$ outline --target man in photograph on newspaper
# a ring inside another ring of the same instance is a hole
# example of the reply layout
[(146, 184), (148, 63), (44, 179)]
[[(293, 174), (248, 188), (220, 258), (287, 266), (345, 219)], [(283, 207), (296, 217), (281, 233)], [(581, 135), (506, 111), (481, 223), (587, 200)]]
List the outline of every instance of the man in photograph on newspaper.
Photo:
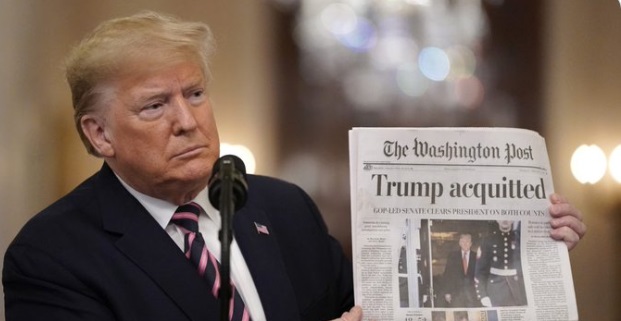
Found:
[(472, 235), (467, 233), (461, 233), (458, 242), (459, 248), (449, 253), (442, 279), (444, 286), (444, 298), (448, 307), (476, 307), (480, 306), (477, 299), (475, 290), (474, 281), (476, 253), (471, 250), (472, 244)]
[(477, 296), (483, 306), (487, 307), (510, 306), (522, 306), (527, 304), (524, 287), (522, 272), (520, 250), (520, 227), (518, 221), (504, 220), (499, 220), (496, 227), (487, 237), (483, 238), (481, 245), (477, 253), (477, 258), (475, 270), (475, 284)]

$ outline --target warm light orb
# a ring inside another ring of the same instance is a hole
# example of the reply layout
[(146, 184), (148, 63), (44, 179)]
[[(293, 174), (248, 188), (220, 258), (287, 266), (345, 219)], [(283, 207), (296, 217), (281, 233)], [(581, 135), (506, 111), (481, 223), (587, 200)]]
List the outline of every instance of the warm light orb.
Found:
[(233, 155), (237, 156), (242, 159), (244, 163), (246, 168), (246, 172), (249, 174), (254, 174), (256, 167), (256, 161), (254, 155), (250, 149), (243, 145), (236, 145), (225, 143), (221, 143), (220, 148), (220, 156), (229, 155)]
[(613, 178), (613, 179), (619, 183), (621, 183), (621, 145), (618, 145), (612, 152), (609, 157), (609, 162), (608, 160), (610, 174)]
[(574, 152), (571, 159), (571, 164), (570, 164), (572, 173), (579, 182), (583, 184), (595, 184), (603, 177), (606, 171), (606, 155), (600, 147), (596, 145), (580, 145)]

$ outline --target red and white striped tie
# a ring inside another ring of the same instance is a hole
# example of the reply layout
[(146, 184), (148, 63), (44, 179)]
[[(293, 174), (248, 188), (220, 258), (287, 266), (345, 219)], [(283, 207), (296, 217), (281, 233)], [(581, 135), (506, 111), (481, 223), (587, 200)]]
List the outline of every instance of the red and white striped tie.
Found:
[[(219, 263), (210, 251), (208, 250), (201, 233), (198, 230), (198, 217), (203, 209), (196, 203), (193, 202), (179, 206), (172, 217), (171, 222), (180, 227), (184, 234), (184, 249), (186, 257), (197, 267), (198, 274), (206, 280), (211, 290), (214, 297), (218, 298), (218, 293), (220, 285)], [(232, 321), (250, 321), (249, 314), (241, 297), (233, 284), (231, 284), (232, 294), (232, 299), (230, 303), (229, 318)]]

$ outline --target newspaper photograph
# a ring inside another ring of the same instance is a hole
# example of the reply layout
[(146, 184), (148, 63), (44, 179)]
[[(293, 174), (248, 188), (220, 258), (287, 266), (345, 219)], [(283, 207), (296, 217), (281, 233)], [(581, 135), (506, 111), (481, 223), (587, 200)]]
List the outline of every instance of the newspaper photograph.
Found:
[(351, 193), (352, 249), (356, 305), (363, 306), (364, 320), (437, 321), (459, 321), (578, 320), (578, 315), (568, 250), (563, 242), (554, 241), (549, 235), (549, 197), (554, 191), (549, 161), (544, 138), (534, 131), (510, 128), (353, 128), (349, 133)]

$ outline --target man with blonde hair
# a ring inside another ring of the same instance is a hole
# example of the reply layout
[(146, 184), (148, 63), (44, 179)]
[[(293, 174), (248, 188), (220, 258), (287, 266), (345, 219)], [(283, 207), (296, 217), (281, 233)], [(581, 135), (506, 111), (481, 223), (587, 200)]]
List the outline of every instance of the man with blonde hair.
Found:
[[(219, 212), (208, 202), (207, 186), (213, 165), (219, 156), (219, 138), (208, 92), (210, 55), (214, 50), (213, 37), (207, 25), (150, 12), (103, 22), (75, 48), (67, 60), (66, 74), (71, 89), (77, 129), (88, 152), (105, 160), (102, 169), (70, 193), (35, 217), (21, 231), (6, 254), (3, 277), (7, 320), (219, 320), (218, 280), (205, 281), (210, 270), (219, 271)], [(247, 180), (249, 192), (246, 204), (234, 217), (234, 238), (231, 248), (231, 279), (234, 296), (231, 301), (230, 320), (327, 320), (339, 317), (353, 306), (351, 268), (337, 242), (329, 235), (317, 209), (304, 192), (291, 184), (269, 178), (249, 175)], [(190, 233), (176, 218), (187, 214), (196, 208), (198, 231)], [(195, 267), (192, 263), (192, 246), (198, 243), (199, 235), (205, 245)], [(360, 319), (360, 309), (356, 308), (342, 317), (352, 320)]]

